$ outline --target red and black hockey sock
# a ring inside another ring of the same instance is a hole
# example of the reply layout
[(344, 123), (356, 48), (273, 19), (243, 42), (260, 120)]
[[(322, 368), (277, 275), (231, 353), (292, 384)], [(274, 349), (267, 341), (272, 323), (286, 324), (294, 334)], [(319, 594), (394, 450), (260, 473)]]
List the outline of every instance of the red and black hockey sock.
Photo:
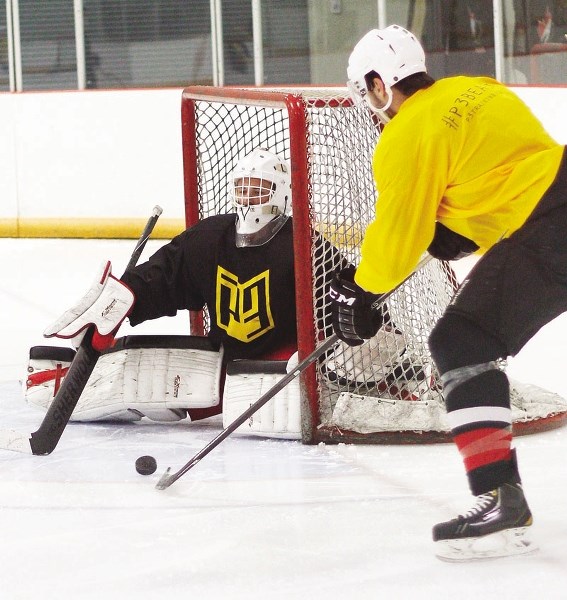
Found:
[(462, 456), (471, 490), (474, 495), (485, 493), (514, 478), (516, 474), (512, 465), (512, 450), (511, 411), (509, 407), (509, 384), (505, 374), (497, 370), (490, 370), (464, 382), (450, 392), (445, 400), (448, 413), (448, 419), (454, 440)]
[(441, 375), (453, 374), (453, 383), (446, 391), (445, 398), (449, 422), (454, 440), (461, 453), (472, 493), (478, 495), (489, 491), (510, 480), (520, 480), (511, 447), (512, 439), (512, 425), (509, 384), (507, 377), (493, 362), (506, 355), (505, 349), (499, 340), (487, 333), (465, 318), (453, 313), (448, 313), (441, 318), (431, 334), (429, 343), (432, 354)]

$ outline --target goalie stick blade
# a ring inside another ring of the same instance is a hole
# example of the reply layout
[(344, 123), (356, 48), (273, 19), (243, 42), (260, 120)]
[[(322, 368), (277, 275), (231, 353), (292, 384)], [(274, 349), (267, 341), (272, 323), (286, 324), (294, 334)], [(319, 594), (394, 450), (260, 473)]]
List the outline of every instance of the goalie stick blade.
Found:
[(0, 449), (3, 449), (18, 452), (29, 454), (33, 454), (31, 443), (31, 434), (24, 434), (11, 430), (0, 431)]

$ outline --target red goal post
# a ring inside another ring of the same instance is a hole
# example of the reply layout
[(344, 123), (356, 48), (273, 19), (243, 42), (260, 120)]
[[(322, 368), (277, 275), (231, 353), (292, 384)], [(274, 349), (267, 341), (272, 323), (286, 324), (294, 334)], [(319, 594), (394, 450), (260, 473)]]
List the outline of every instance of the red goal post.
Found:
[[(239, 159), (261, 146), (290, 161), (292, 180), (298, 352), (302, 361), (328, 333), (328, 325), (318, 317), (328, 311), (324, 278), (319, 274), (323, 260), (314, 240), (323, 236), (352, 264), (358, 264), (363, 231), (373, 218), (376, 194), (371, 171), (372, 155), (379, 133), (365, 107), (354, 107), (343, 88), (246, 89), (193, 86), (182, 91), (182, 132), (186, 226), (212, 215), (233, 212), (228, 195), (228, 176)], [(330, 442), (400, 443), (448, 441), (449, 437), (441, 390), (427, 345), (428, 334), (455, 292), (456, 280), (449, 265), (433, 260), (389, 298), (388, 306), (394, 325), (360, 348), (349, 348), (342, 345), (301, 374), (302, 438), (305, 443)], [(567, 402), (537, 387), (535, 395), (513, 388), (515, 431), (521, 434), (559, 426), (567, 416)], [(208, 317), (199, 313), (191, 316), (191, 333), (206, 334)]]

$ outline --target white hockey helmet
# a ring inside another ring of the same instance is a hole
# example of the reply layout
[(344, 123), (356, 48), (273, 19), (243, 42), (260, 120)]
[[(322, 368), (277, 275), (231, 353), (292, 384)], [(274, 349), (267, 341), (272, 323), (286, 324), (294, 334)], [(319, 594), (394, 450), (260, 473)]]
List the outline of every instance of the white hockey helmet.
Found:
[(230, 196), (237, 213), (236, 230), (236, 247), (260, 246), (272, 239), (285, 223), (291, 211), (291, 178), (289, 165), (277, 155), (265, 149), (257, 149), (239, 161), (230, 176)]
[[(365, 34), (356, 45), (350, 56), (347, 71), (348, 80), (347, 85), (354, 102), (358, 103), (365, 98), (370, 107), (385, 124), (391, 119), (385, 114), (392, 102), (392, 94), (391, 87), (408, 76), (421, 72), (427, 72), (425, 64), (425, 53), (420, 43), (412, 33), (398, 25), (392, 25), (384, 29), (374, 29)], [(383, 81), (388, 97), (386, 105), (378, 109), (370, 101), (365, 76), (372, 71), (376, 72)]]

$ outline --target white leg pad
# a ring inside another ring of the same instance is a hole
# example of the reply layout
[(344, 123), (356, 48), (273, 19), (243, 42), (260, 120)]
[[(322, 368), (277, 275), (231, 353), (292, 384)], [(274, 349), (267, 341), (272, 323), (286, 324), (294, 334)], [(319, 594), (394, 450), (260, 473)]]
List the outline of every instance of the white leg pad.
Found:
[[(245, 368), (243, 372), (235, 372), (230, 367), (236, 363), (229, 363), (225, 384), (223, 404), (223, 424), (225, 428), (233, 422), (286, 374), (285, 366), (287, 362), (283, 361), (274, 370), (273, 366), (279, 361), (237, 361), (239, 365), (236, 370), (241, 370), (241, 366), (252, 366), (252, 368)], [(301, 420), (299, 379), (295, 378), (291, 382), (263, 406), (235, 431), (235, 434), (249, 435), (272, 438), (293, 439), (301, 439)], [(273, 367), (262, 371), (263, 366)]]
[[(100, 357), (71, 418), (74, 421), (95, 421), (102, 420), (135, 421), (145, 417), (157, 421), (177, 421), (186, 417), (186, 410), (193, 408), (204, 408), (218, 405), (220, 401), (220, 382), (222, 371), (222, 351), (203, 348), (201, 342), (194, 348), (174, 348), (152, 347), (150, 338), (148, 347), (132, 347), (127, 344)], [(28, 389), (26, 399), (31, 403), (47, 409), (54, 394), (43, 394), (41, 398)], [(126, 339), (136, 340), (136, 335)]]

